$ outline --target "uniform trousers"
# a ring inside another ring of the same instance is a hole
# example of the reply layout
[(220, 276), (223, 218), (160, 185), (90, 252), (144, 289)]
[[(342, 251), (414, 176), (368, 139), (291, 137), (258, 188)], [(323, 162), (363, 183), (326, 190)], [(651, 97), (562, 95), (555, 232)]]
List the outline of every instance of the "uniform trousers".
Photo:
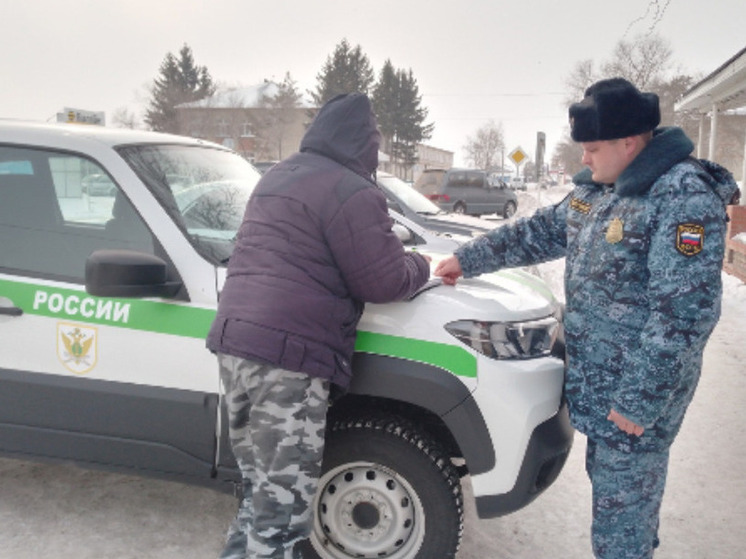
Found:
[(588, 439), (586, 457), (586, 470), (592, 484), (592, 506), (593, 518), (591, 532), (594, 555), (598, 559), (648, 559), (653, 557), (654, 550), (659, 544), (658, 536), (659, 514), (666, 481), (669, 456), (669, 449), (658, 452), (639, 452), (618, 450), (602, 442)]

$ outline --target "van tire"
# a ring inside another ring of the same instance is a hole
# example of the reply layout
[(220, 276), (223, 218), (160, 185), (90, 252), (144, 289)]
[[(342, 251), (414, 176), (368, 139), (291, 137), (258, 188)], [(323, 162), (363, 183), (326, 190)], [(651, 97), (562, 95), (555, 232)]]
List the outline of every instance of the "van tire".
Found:
[(454, 206), (454, 213), (459, 214), (466, 214), (466, 205), (462, 202), (457, 202)]
[(314, 506), (314, 525), (311, 537), (312, 553), (304, 552), (307, 556), (324, 559), (372, 558), (409, 559), (455, 558), (463, 531), (463, 498), (458, 473), (445, 451), (419, 427), (409, 420), (397, 416), (372, 414), (366, 417), (340, 420), (334, 423), (328, 431), (322, 473)]
[(511, 201), (510, 201), (505, 204), (505, 206), (503, 212), (503, 216), (506, 220), (507, 219), (511, 218), (516, 213), (517, 207), (515, 203)]

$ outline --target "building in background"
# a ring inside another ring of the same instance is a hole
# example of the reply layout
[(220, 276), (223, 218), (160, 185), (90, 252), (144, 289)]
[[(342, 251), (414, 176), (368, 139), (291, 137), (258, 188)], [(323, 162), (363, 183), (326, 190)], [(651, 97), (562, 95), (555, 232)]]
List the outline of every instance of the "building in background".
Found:
[(205, 99), (176, 106), (180, 130), (186, 135), (219, 143), (236, 151), (251, 161), (278, 161), (297, 151), (306, 128), (318, 109), (311, 102), (303, 99), (295, 107), (279, 107), (273, 102), (279, 91), (278, 85), (270, 80), (258, 85), (225, 89)]
[[(440, 169), (448, 169), (453, 167), (454, 153), (446, 150), (423, 144), (417, 144), (417, 154), (418, 160), (412, 169), (411, 177), (399, 177), (404, 180), (408, 180), (412, 182), (416, 181), (425, 169), (435, 168)], [(382, 170), (395, 174), (393, 170), (383, 167)]]
[[(742, 187), (746, 184), (746, 46), (702, 80), (686, 91), (673, 107), (677, 113), (688, 113), (699, 118), (699, 132), (697, 138), (697, 156), (720, 163), (733, 172), (736, 179), (740, 179)], [(731, 134), (725, 129), (726, 119), (731, 121)]]
[[(258, 85), (225, 89), (203, 100), (181, 104), (175, 107), (180, 130), (182, 134), (215, 142), (234, 150), (253, 162), (266, 162), (279, 161), (298, 151), (305, 130), (319, 109), (310, 101), (302, 98), (298, 106), (279, 108), (270, 101), (277, 96), (279, 88), (275, 82), (266, 81)], [(449, 151), (418, 143), (417, 150), (418, 160), (408, 177), (399, 177), (404, 180), (415, 181), (425, 168), (449, 168), (453, 166), (454, 153)], [(399, 176), (400, 172), (386, 154), (379, 153), (379, 170)]]

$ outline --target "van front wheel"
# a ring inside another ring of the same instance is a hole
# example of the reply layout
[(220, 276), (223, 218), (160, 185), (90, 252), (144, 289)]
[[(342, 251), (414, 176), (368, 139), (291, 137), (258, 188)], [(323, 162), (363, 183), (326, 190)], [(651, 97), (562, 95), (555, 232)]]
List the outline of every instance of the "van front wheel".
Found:
[(459, 477), (449, 458), (436, 442), (413, 423), (403, 418), (373, 415), (363, 418), (340, 420), (333, 425), (327, 437), (322, 474), (314, 507), (314, 526), (311, 538), (314, 554), (323, 559), (410, 559), (455, 558), (460, 542), (463, 528), (463, 499)]
[(459, 214), (465, 214), (466, 212), (466, 207), (464, 203), (460, 202), (459, 202), (454, 205), (454, 213)]

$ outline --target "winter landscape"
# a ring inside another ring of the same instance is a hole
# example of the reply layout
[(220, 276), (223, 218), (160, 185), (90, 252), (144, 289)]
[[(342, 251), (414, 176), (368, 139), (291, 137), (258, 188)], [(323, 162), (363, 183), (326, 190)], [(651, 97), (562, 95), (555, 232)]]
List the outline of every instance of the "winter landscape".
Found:
[[(183, 559), (217, 557), (226, 528), (235, 511), (236, 501), (230, 496), (170, 482), (85, 470), (63, 464), (55, 465), (0, 459), (0, 559), (36, 559), (43, 556), (59, 559)], [(742, 473), (746, 457), (745, 419), (742, 410), (746, 394), (746, 284), (724, 273), (723, 314), (706, 350), (702, 381), (673, 450), (660, 532), (662, 543), (655, 559), (732, 559), (744, 557), (743, 520), (746, 516), (746, 476)], [(585, 440), (577, 435), (573, 451), (558, 481), (529, 507), (510, 516), (484, 521), (477, 519), (469, 494), (468, 477), (465, 481), (467, 510), (466, 526), (459, 559), (522, 559), (589, 558), (590, 489), (583, 467)], [(537, 206), (557, 202), (569, 191), (564, 186), (521, 193), (519, 216), (530, 214)], [(544, 265), (536, 269), (562, 298), (562, 262)], [(497, 227), (502, 219), (493, 218)]]

